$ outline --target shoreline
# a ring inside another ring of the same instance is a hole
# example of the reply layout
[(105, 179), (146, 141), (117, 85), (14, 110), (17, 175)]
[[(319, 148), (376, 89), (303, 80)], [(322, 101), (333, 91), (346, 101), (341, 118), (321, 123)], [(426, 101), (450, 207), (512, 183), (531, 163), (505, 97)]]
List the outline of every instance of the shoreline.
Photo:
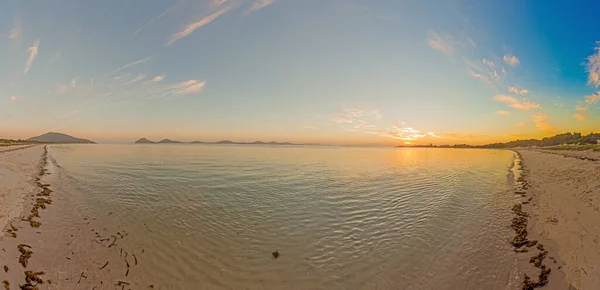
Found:
[[(519, 267), (525, 275), (531, 277), (527, 283), (523, 276), (522, 289), (534, 289), (542, 286), (546, 289), (600, 289), (600, 277), (597, 273), (600, 262), (600, 253), (596, 250), (600, 239), (600, 227), (596, 224), (600, 217), (600, 156), (600, 152), (584, 151), (555, 151), (539, 149), (520, 149), (515, 151), (521, 160), (523, 176), (520, 180), (522, 187), (514, 192), (521, 195), (520, 203), (513, 207), (514, 216), (511, 227), (515, 230), (516, 237), (520, 235), (530, 242), (536, 241), (536, 246), (543, 245), (537, 251), (531, 252), (532, 247), (525, 247), (529, 251), (522, 251), (523, 247), (515, 247)], [(545, 271), (549, 271), (547, 285), (536, 284), (536, 282), (544, 282), (541, 275)]]

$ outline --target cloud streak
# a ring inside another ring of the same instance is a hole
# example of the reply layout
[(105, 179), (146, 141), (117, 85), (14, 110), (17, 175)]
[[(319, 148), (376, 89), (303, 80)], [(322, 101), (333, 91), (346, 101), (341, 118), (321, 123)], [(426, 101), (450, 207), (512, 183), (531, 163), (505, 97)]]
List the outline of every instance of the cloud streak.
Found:
[(74, 110), (67, 114), (59, 117), (59, 119), (65, 119), (77, 114), (81, 111), (77, 109), (78, 110)]
[(220, 16), (224, 14), (233, 7), (229, 6), (220, 10), (186, 26), (184, 29), (172, 35), (168, 41), (166, 45), (170, 45), (179, 40), (191, 34), (197, 29), (202, 27), (210, 23), (216, 19)]
[(494, 97), (494, 100), (506, 104), (511, 107), (517, 109), (522, 110), (526, 110), (538, 108), (540, 107), (540, 105), (534, 102), (528, 102), (520, 101), (513, 97), (508, 95), (498, 95)]
[(147, 28), (150, 25), (164, 16), (170, 12), (177, 4), (175, 4), (167, 9), (163, 12), (156, 16), (133, 33), (133, 35), (136, 35)]
[(32, 46), (28, 48), (29, 56), (24, 70), (24, 74), (28, 74), (26, 73), (30, 70), (31, 66), (36, 58), (38, 54), (40, 42), (38, 39)]
[(454, 46), (453, 46), (451, 37), (447, 35), (440, 36), (435, 32), (431, 31), (429, 37), (427, 40), (427, 44), (433, 49), (442, 52), (446, 54), (450, 54), (454, 52)]
[(248, 14), (257, 11), (270, 5), (276, 2), (276, 0), (255, 0), (252, 4), (250, 8), (244, 13)]

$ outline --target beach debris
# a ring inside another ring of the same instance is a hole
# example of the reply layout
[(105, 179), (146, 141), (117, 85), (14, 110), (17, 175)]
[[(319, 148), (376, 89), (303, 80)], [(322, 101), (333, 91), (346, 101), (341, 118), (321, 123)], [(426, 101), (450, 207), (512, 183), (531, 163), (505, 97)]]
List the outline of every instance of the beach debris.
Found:
[(529, 262), (533, 264), (534, 264), (535, 267), (542, 268), (543, 265), (542, 264), (543, 260), (547, 257), (548, 253), (548, 251), (542, 251), (537, 255), (530, 258)]
[(108, 248), (112, 247), (112, 246), (116, 245), (116, 243), (117, 237), (113, 235), (110, 236), (114, 238), (114, 239), (111, 244), (109, 244)]
[(6, 280), (5, 279), (2, 283), (4, 287), (5, 290), (10, 290), (10, 283)]
[(30, 250), (32, 247), (28, 245), (24, 244), (19, 244), (17, 247), (19, 251), (21, 254), (19, 258), (19, 262), (23, 267), (27, 267), (28, 261), (31, 256), (33, 253), (34, 252)]
[(10, 222), (10, 227), (11, 228), (7, 229), (7, 233), (11, 235), (14, 238), (18, 237), (17, 236), (16, 232), (19, 230), (11, 223)]
[(134, 262), (136, 266), (138, 263), (137, 258), (134, 253), (133, 255), (132, 253), (133, 258), (134, 256)]
[(104, 269), (109, 263), (109, 261), (107, 261), (103, 266), (98, 269)]
[(38, 276), (45, 274), (44, 273), (43, 271), (39, 272), (29, 271), (25, 271), (25, 277), (26, 283), (22, 285), (19, 285), (20, 289), (23, 290), (36, 290), (40, 289), (36, 286), (43, 283), (44, 285), (44, 281)]
[(9, 270), (8, 266), (6, 265), (4, 265), (4, 270), (6, 274)]
[(273, 252), (272, 251), (272, 256), (276, 259), (278, 258), (280, 254), (277, 249)]
[(551, 223), (556, 224), (558, 223), (558, 219), (555, 217), (551, 217), (553, 218), (550, 218), (547, 220)]
[(84, 276), (84, 272), (83, 271), (80, 275), (79, 279), (77, 283), (78, 285), (80, 283), (82, 278), (86, 278), (87, 280), (87, 276)]

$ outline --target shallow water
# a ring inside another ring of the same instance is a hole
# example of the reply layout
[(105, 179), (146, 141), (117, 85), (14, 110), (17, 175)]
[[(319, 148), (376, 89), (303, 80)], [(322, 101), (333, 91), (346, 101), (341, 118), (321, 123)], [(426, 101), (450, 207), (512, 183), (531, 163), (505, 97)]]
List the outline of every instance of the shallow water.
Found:
[[(133, 290), (152, 285), (157, 289), (514, 289), (515, 256), (507, 241), (511, 234), (507, 226), (511, 218), (510, 207), (514, 200), (509, 170), (513, 160), (513, 152), (496, 150), (299, 147), (176, 145), (53, 145), (48, 148), (54, 172), (48, 179), (58, 195), (49, 213), (54, 233), (62, 231), (75, 236), (69, 247), (83, 250), (86, 257), (78, 263), (93, 263), (92, 270), (110, 259), (110, 270), (97, 278), (111, 281), (127, 281)], [(128, 234), (114, 247), (95, 250), (89, 242), (97, 230), (103, 238), (117, 231)], [(139, 264), (134, 267), (130, 256), (131, 271), (126, 277), (121, 264), (123, 248), (138, 255)], [(282, 255), (275, 260), (270, 253), (277, 248)], [(82, 265), (70, 265), (72, 272)], [(86, 220), (75, 222), (77, 215)]]

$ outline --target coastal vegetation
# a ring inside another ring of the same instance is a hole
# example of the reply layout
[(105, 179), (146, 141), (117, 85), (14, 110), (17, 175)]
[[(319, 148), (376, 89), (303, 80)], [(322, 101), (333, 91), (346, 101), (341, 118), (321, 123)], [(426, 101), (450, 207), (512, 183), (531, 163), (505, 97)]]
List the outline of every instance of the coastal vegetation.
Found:
[(600, 133), (591, 133), (587, 135), (583, 135), (580, 133), (570, 133), (570, 132), (540, 139), (532, 139), (516, 140), (503, 143), (495, 143), (483, 145), (470, 145), (466, 144), (444, 145), (432, 145), (397, 146), (400, 147), (409, 147), (432, 148), (508, 148), (531, 147), (548, 147), (548, 149), (565, 150), (589, 150), (600, 151)]

